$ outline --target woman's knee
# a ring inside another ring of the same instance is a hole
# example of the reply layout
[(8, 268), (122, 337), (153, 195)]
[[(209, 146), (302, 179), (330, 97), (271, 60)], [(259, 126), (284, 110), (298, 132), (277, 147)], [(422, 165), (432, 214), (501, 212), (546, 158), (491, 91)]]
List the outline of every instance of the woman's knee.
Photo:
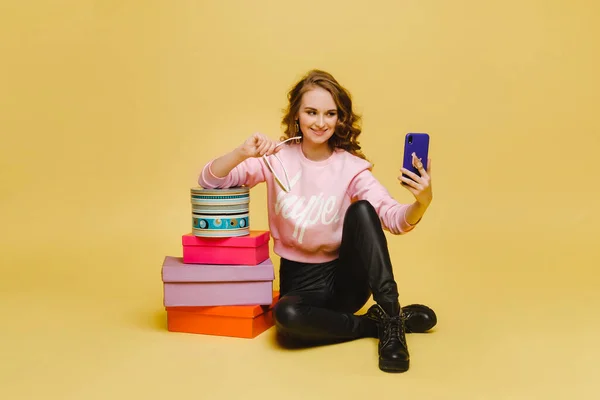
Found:
[(374, 213), (376, 214), (375, 210), (372, 204), (367, 200), (360, 200), (353, 202), (349, 207), (347, 213), (355, 213), (361, 215), (371, 215)]
[(278, 301), (275, 305), (273, 309), (273, 317), (277, 326), (284, 329), (292, 329), (297, 326), (301, 317), (299, 303), (298, 299), (293, 298), (289, 297), (284, 297)]
[(360, 200), (355, 202), (350, 205), (347, 211), (346, 218), (351, 221), (358, 221), (379, 222), (379, 218), (376, 211), (373, 206), (369, 201), (365, 200)]

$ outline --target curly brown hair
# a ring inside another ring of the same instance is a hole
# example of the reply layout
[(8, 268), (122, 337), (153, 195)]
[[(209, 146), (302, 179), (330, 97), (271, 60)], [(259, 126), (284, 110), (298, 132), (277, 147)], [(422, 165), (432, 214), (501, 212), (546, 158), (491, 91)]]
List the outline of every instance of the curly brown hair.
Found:
[(332, 96), (337, 107), (338, 117), (337, 125), (334, 133), (328, 142), (332, 149), (339, 148), (343, 149), (356, 156), (366, 160), (365, 156), (361, 151), (361, 147), (357, 139), (361, 132), (361, 128), (359, 124), (362, 118), (354, 112), (352, 108), (352, 99), (350, 93), (341, 85), (337, 81), (330, 73), (317, 69), (313, 69), (306, 74), (301, 80), (296, 83), (288, 93), (288, 105), (281, 123), (285, 126), (283, 140), (299, 135), (303, 133), (297, 131), (295, 117), (300, 107), (303, 94), (317, 86), (327, 90)]

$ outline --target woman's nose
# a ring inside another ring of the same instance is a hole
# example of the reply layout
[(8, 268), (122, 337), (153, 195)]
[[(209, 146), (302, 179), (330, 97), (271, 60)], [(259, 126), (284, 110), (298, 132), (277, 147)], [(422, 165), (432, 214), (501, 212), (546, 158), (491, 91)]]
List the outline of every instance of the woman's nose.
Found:
[(324, 116), (322, 115), (317, 117), (316, 125), (320, 127), (324, 126)]

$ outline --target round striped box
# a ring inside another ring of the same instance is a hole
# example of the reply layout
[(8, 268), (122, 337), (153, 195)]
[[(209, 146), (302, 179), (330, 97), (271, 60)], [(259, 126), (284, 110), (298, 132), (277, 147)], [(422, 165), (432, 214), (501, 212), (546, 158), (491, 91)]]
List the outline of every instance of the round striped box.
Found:
[(203, 237), (229, 237), (249, 235), (249, 187), (240, 187), (224, 189), (206, 189), (199, 187), (191, 188), (192, 220), (192, 232), (194, 236)]

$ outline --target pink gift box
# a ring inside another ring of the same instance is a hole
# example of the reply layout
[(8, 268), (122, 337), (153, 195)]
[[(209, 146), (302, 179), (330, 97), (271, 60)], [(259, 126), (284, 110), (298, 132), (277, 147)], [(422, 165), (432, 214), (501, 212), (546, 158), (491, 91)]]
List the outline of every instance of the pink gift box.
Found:
[(162, 278), (164, 290), (164, 299), (163, 303), (165, 307), (186, 306), (220, 306), (243, 305), (267, 305), (272, 304), (274, 272), (274, 266), (269, 258), (258, 264), (250, 266), (234, 265), (185, 264), (182, 258), (178, 257), (166, 256), (162, 268)]
[(250, 231), (249, 235), (238, 237), (217, 238), (197, 237), (190, 233), (182, 236), (183, 254), (183, 262), (189, 264), (244, 265), (257, 265), (269, 258), (269, 249), (270, 231)]

